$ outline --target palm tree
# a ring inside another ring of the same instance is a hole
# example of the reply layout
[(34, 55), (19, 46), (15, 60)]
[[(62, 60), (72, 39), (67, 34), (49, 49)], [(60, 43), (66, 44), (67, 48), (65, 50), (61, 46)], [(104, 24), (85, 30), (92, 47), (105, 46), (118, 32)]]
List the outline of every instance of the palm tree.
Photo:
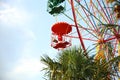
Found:
[[(45, 55), (43, 56), (45, 57), (41, 57), (41, 60), (47, 67), (42, 70), (46, 70), (46, 73), (44, 73), (48, 76), (46, 77), (49, 77), (49, 80), (60, 80), (61, 77), (59, 76), (60, 74), (59, 69), (61, 65), (57, 62), (56, 61), (51, 59), (49, 56)], [(57, 79), (58, 78), (60, 79)]]
[[(88, 78), (90, 74), (91, 76), (93, 73), (91, 72), (94, 72), (89, 70), (91, 66), (87, 64), (92, 64), (92, 58), (86, 58), (86, 56), (84, 56), (84, 51), (80, 48), (73, 47), (75, 48), (71, 48), (67, 50), (64, 50), (63, 52), (59, 54), (59, 62), (61, 63), (64, 70), (62, 71), (64, 71), (63, 75), (66, 77), (68, 78), (66, 79), (73, 80), (78, 80), (82, 79), (83, 80)], [(88, 71), (90, 72), (87, 72)]]
[[(73, 47), (75, 48), (72, 48), (64, 50), (60, 53), (58, 55), (56, 61), (54, 58), (54, 60), (49, 57), (50, 56), (45, 56), (41, 58), (41, 61), (48, 66), (46, 67), (48, 68), (43, 69), (46, 70), (48, 75), (47, 75), (49, 78), (49, 80), (111, 80), (115, 77), (113, 76), (117, 76), (115, 70), (116, 68), (117, 70), (117, 62), (120, 61), (120, 56), (119, 56), (115, 58), (111, 59), (108, 61), (105, 59), (94, 60), (94, 57), (93, 56), (89, 56), (87, 59), (84, 55), (84, 51), (80, 48), (79, 48)], [(114, 68), (115, 66), (115, 69)]]
[[(90, 68), (89, 64), (90, 64), (94, 63), (92, 62), (92, 58), (87, 59), (84, 55), (84, 51), (80, 48), (79, 49), (77, 48), (71, 48), (67, 50), (62, 51), (64, 52), (59, 53), (58, 58), (58, 60), (52, 60), (49, 56), (45, 56), (41, 58), (41, 61), (48, 66), (46, 67), (48, 68), (43, 69), (46, 70), (50, 80), (62, 80), (60, 79), (65, 80), (77, 80), (81, 79), (83, 80), (87, 79), (88, 75), (92, 75), (93, 74), (92, 72), (94, 71), (90, 71), (89, 68)], [(86, 66), (88, 65), (88, 66), (89, 67), (84, 67)], [(87, 72), (88, 71), (90, 72)]]

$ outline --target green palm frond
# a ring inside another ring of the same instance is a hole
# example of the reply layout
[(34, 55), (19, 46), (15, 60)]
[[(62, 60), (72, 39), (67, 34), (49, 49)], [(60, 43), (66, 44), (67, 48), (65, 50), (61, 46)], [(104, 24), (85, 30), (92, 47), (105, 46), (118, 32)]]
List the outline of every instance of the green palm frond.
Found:
[[(113, 58), (112, 58), (108, 60), (104, 59), (100, 60), (94, 60), (94, 57), (93, 56), (89, 56), (87, 59), (84, 55), (84, 50), (80, 48), (75, 47), (71, 48), (64, 50), (58, 54), (57, 59), (58, 60), (52, 59), (48, 56), (45, 55), (45, 56), (41, 58), (41, 61), (48, 67), (43, 69), (46, 70), (46, 74), (49, 78), (49, 80), (112, 80), (113, 75), (114, 76), (119, 76), (115, 74), (117, 73), (115, 72), (118, 72), (114, 70), (119, 68), (116, 67), (119, 65), (117, 65), (120, 60), (120, 56)], [(105, 44), (107, 45), (105, 46), (111, 46), (109, 45)], [(109, 74), (109, 78), (108, 76)], [(114, 67), (116, 68), (113, 68)]]

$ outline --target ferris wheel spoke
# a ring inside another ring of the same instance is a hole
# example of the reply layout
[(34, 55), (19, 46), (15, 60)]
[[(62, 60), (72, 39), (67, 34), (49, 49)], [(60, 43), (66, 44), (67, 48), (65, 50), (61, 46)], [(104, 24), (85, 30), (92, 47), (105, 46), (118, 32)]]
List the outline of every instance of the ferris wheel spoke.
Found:
[(75, 9), (78, 14), (87, 25), (87, 26), (91, 27), (91, 26), (88, 22), (88, 21), (84, 19), (86, 18), (82, 16), (80, 12), (76, 9)]
[(114, 47), (114, 48), (113, 51), (114, 49), (113, 54), (115, 55), (117, 47), (118, 41), (116, 40), (114, 44), (115, 44)]
[(82, 8), (82, 9), (86, 16), (89, 21), (95, 30), (96, 30), (96, 29), (88, 15), (83, 7)]
[[(83, 40), (94, 41), (92, 42), (97, 42), (97, 40), (89, 38), (86, 38), (82, 37)], [(78, 38), (80, 37), (76, 36), (65, 35), (65, 37), (75, 38), (80, 39)]]
[(103, 13), (99, 10), (95, 4), (95, 2), (94, 4), (92, 0), (91, 1), (91, 3), (96, 10), (97, 10), (98, 14), (100, 14), (101, 17), (107, 22), (108, 22), (106, 18), (104, 17)]
[(105, 11), (100, 3), (100, 1), (98, 0), (97, 1), (101, 9), (109, 22), (110, 24), (111, 22), (108, 17)]
[(85, 29), (82, 25), (78, 24), (79, 26), (79, 28), (84, 28), (84, 30), (85, 30), (90, 34), (93, 36), (98, 39), (98, 37), (96, 35), (86, 28)]
[[(93, 23), (92, 25), (94, 24), (93, 28), (94, 27), (94, 30), (97, 26), (94, 19), (93, 19), (93, 16), (90, 16), (92, 20)], [(84, 0), (85, 3), (86, 4), (86, 6), (90, 13), (90, 8), (89, 8), (87, 3), (86, 0)], [(91, 20), (89, 19), (91, 23)], [(89, 18), (89, 17), (88, 17)]]
[(111, 24), (112, 22), (110, 14), (112, 12), (109, 12), (107, 7), (103, 1), (104, 0), (101, 0), (105, 10), (110, 22)]
[(80, 6), (86, 10), (89, 14), (93, 16), (96, 20), (102, 24), (103, 24), (103, 22), (95, 16), (88, 10), (79, 2), (76, 0), (75, 0), (79, 5)]
[[(114, 16), (115, 17), (113, 14), (114, 14), (111, 6), (109, 7), (108, 3), (106, 1), (106, 5), (108, 8), (108, 12), (110, 12), (109, 15), (110, 13), (110, 18), (112, 22), (110, 23), (114, 24), (115, 22)], [(110, 11), (110, 9), (111, 9), (111, 10)]]
[[(87, 29), (83, 27), (81, 27), (83, 26), (78, 23), (80, 29), (81, 28), (83, 28), (89, 33), (96, 38), (98, 38), (95, 34), (91, 32)], [(72, 18), (67, 15), (68, 14), (62, 13), (72, 21), (74, 21)]]

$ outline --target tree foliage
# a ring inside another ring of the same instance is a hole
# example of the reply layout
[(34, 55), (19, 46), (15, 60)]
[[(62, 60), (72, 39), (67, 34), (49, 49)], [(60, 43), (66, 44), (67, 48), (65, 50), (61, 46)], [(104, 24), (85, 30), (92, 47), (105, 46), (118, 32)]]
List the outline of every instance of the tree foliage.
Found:
[(80, 48), (71, 48), (66, 50), (65, 50), (58, 54), (57, 59), (52, 59), (48, 56), (47, 55), (41, 58), (41, 60), (46, 66), (47, 64), (47, 68), (43, 69), (48, 73), (46, 73), (49, 79), (50, 80), (111, 80), (115, 77), (117, 72), (114, 70), (119, 68), (117, 68), (117, 64), (120, 60), (120, 56), (114, 58), (109, 60), (108, 62), (106, 59), (102, 59), (96, 60), (95, 61), (94, 56), (89, 56), (87, 59), (84, 55), (84, 51)]

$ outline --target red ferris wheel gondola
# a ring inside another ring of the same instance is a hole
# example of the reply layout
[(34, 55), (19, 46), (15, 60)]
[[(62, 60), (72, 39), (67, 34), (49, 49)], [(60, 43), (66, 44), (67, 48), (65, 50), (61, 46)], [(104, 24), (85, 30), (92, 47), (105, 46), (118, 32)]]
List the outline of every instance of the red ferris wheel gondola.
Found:
[(52, 39), (51, 46), (56, 49), (61, 49), (65, 48), (69, 46), (71, 46), (71, 40), (69, 39), (70, 40), (66, 39), (69, 37), (65, 37), (65, 35), (70, 33), (72, 30), (72, 26), (69, 24), (65, 22), (57, 22), (57, 23), (53, 25), (51, 29), (52, 31)]

